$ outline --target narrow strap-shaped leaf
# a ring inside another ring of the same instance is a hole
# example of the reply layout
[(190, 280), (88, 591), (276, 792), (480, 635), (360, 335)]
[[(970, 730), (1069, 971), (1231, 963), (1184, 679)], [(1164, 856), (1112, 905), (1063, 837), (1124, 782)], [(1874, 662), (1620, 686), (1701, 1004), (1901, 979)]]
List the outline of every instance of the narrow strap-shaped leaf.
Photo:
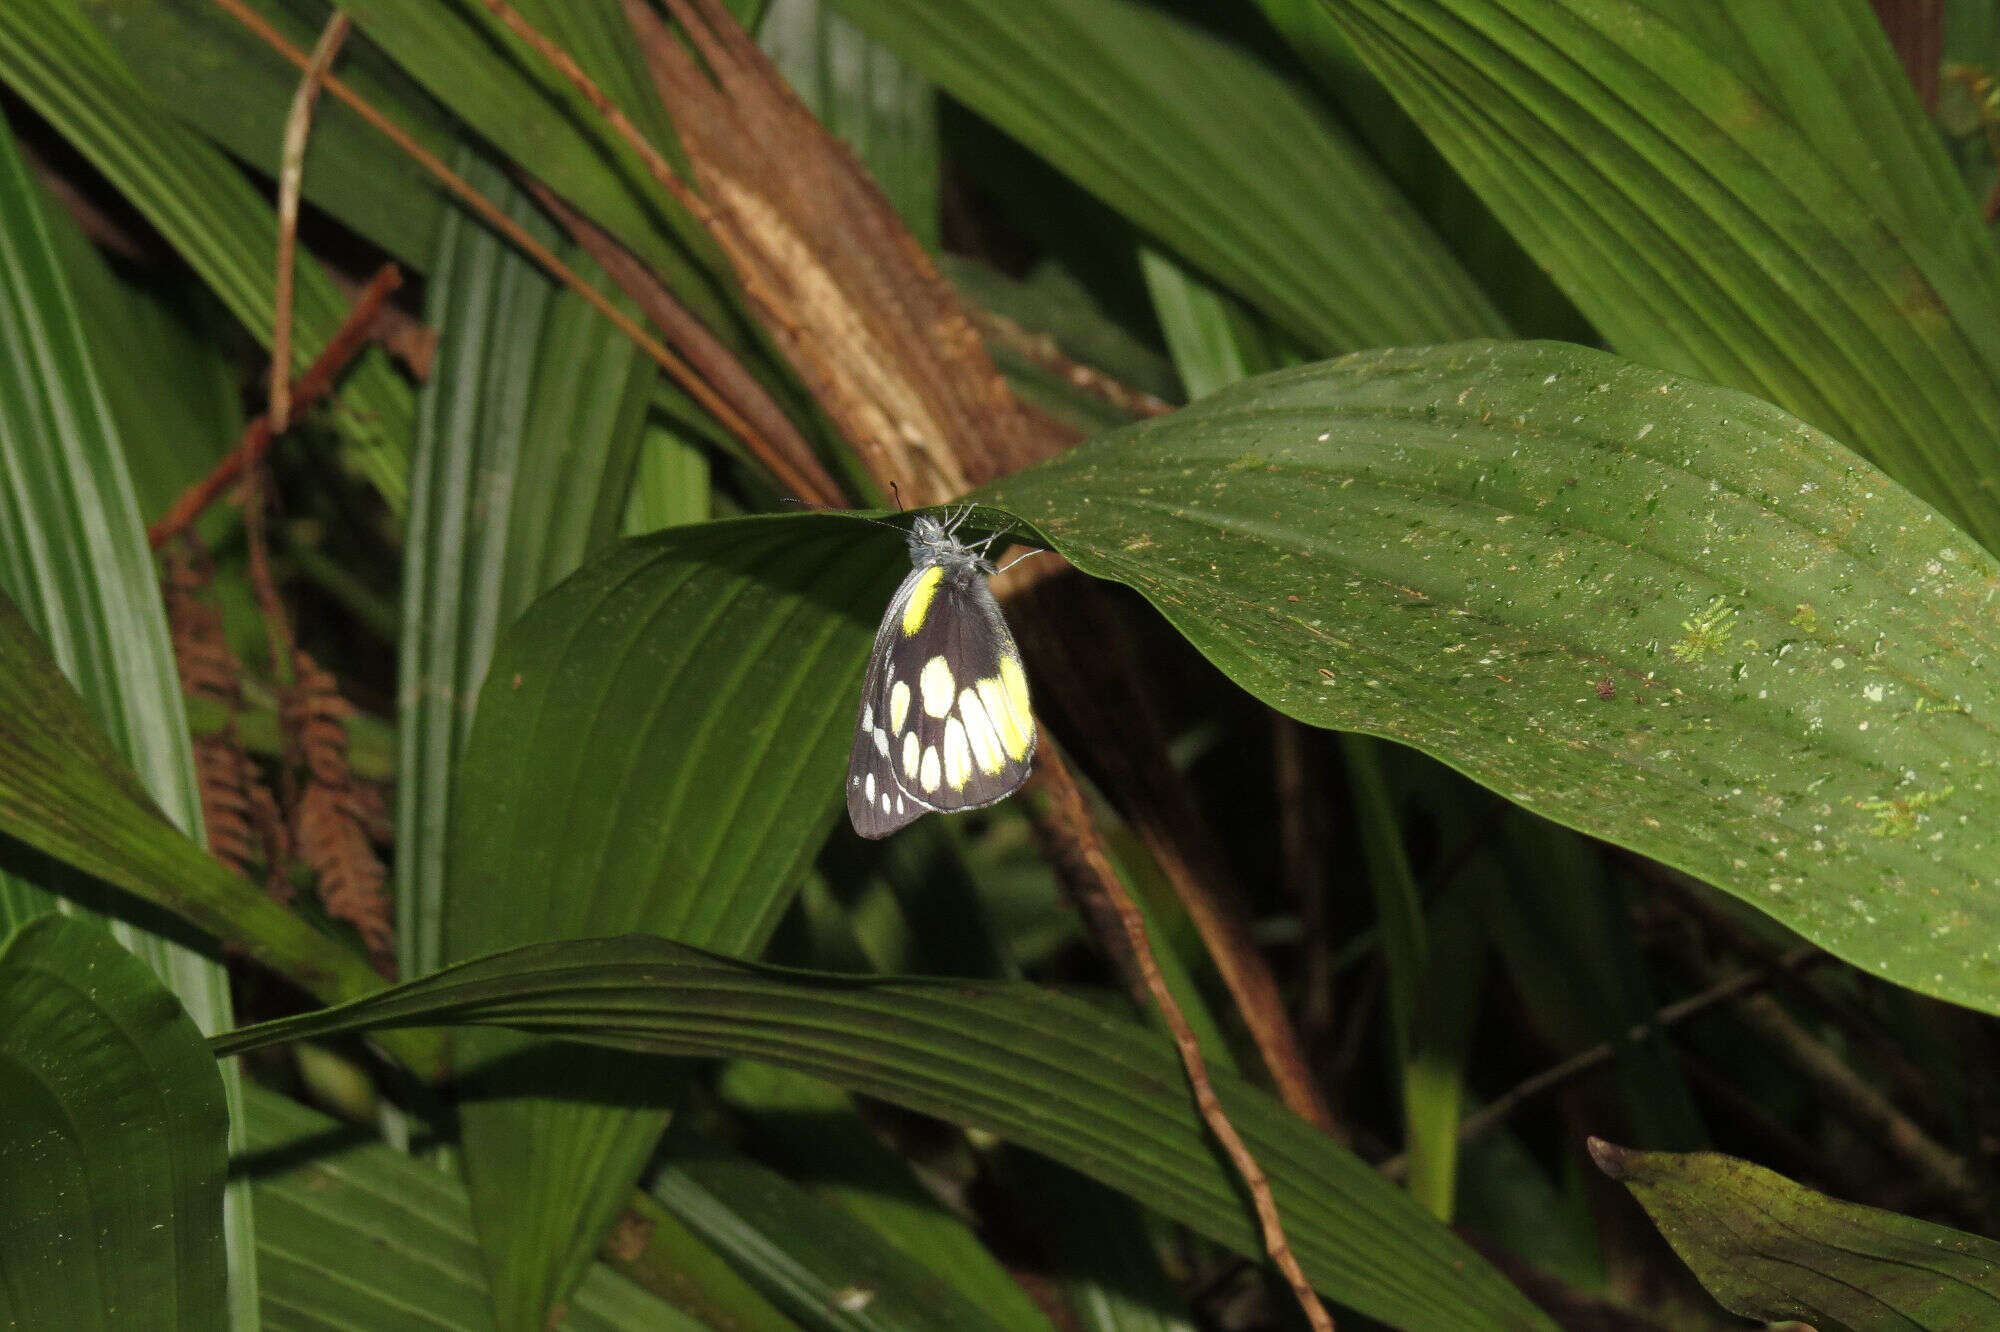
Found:
[(837, 0), (841, 9), (931, 78), (1318, 352), (1499, 333), (1503, 322), (1457, 262), (1335, 122), (1280, 74), (1241, 49), (1157, 7), (1127, 0)]
[[(403, 1024), (488, 1023), (652, 1053), (749, 1058), (788, 1067), (868, 1095), (995, 1133), (1061, 1161), (1244, 1253), (1261, 1253), (1258, 1233), (1235, 1176), (1206, 1135), (1167, 1039), (1077, 1000), (1019, 983), (828, 976), (736, 962), (645, 935), (533, 945), (468, 963), (341, 1008), (249, 1028), (213, 1042), (224, 1055), (290, 1039)], [(1293, 1247), (1315, 1285), (1344, 1305), (1399, 1326), (1526, 1329), (1551, 1325), (1475, 1253), (1359, 1159), (1234, 1076), (1216, 1073), (1217, 1091), (1235, 1125), (1268, 1174)]]
[[(138, 365), (104, 365), (79, 313), (56, 237), (69, 220), (52, 215), (0, 119), (0, 473), (0, 596), (16, 596), (119, 752), (137, 769), (140, 782), (181, 830), (199, 836), (202, 820), (197, 781), (157, 583), (126, 463), (137, 441), (123, 438), (106, 392), (106, 375), (123, 380), (126, 395), (170, 396), (186, 388), (174, 381), (141, 382)], [(0, 879), (0, 930), (54, 908), (108, 923), (115, 937), (151, 966), (204, 1030), (218, 1031), (234, 1023), (227, 978), (220, 962), (133, 920), (131, 911), (102, 916), (84, 902), (95, 896), (54, 865), (15, 864)], [(233, 1264), (232, 1304), (240, 1327), (254, 1318), (256, 1279), (248, 1192), (230, 1191), (228, 1238)], [(232, 1104), (240, 1089), (234, 1076), (226, 1080)]]
[[(269, 343), (273, 317), (276, 222), (271, 207), (224, 154), (150, 100), (72, 0), (11, 0), (0, 8), (0, 79), (50, 121), (175, 247), (252, 335)], [(363, 356), (344, 381), (338, 424), (353, 447), (353, 463), (395, 510), (403, 507), (412, 395), (378, 351)], [(347, 307), (318, 263), (300, 258), (293, 357), (301, 370), (314, 357), (344, 319)]]
[(12, 1328), (119, 1329), (137, 1326), (203, 1332), (228, 1324), (222, 1213), (227, 1116), (223, 1086), (197, 1028), (147, 967), (93, 924), (46, 915), (15, 932), (0, 952), (0, 1223), (0, 1324)]
[(1993, 440), (2000, 431), (2000, 260), (1965, 189), (1952, 174), (1865, 0), (1780, 0), (1750, 6), (1602, 0), (1261, 0), (1294, 41), (1310, 42), (1312, 24), (1335, 24), (1454, 165), (1621, 354), (1755, 392), (1846, 441), (1993, 548), (2000, 548)]

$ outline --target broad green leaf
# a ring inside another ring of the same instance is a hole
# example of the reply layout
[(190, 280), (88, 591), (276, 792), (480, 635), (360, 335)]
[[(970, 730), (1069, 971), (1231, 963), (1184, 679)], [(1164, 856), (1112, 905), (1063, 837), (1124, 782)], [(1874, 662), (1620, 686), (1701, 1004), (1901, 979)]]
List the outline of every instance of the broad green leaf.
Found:
[[(252, 335), (270, 345), (277, 224), (271, 207), (228, 159), (149, 98), (72, 0), (11, 0), (0, 8), (0, 80), (55, 126), (180, 253)], [(337, 422), (351, 446), (351, 463), (397, 511), (405, 500), (411, 394), (378, 349), (363, 356), (343, 383)], [(302, 370), (341, 324), (348, 308), (325, 273), (308, 256), (300, 255), (294, 324), (294, 362)]]
[[(233, 1162), (236, 1173), (254, 1185), (258, 1208), (263, 1327), (274, 1332), (366, 1332), (405, 1327), (435, 1328), (442, 1332), (491, 1332), (490, 1298), (464, 1187), (449, 1176), (373, 1140), (372, 1136), (253, 1085), (245, 1090), (249, 1129), (247, 1151)], [(677, 1332), (702, 1326), (599, 1265), (593, 1266), (570, 1302), (565, 1332)]]
[[(444, 945), (447, 959), (474, 957), (517, 943), (641, 930), (737, 954), (760, 949), (836, 813), (863, 657), (897, 572), (907, 567), (894, 542), (855, 542), (853, 522), (833, 515), (798, 515), (675, 528), (616, 548), (534, 604), (497, 648), (458, 772), (452, 815)], [(513, 1052), (516, 1071), (496, 1073), (496, 1090), (464, 1107), (466, 1162), (483, 1239), (493, 1260), (503, 1323), (536, 1327), (591, 1252), (659, 1135), (677, 1086), (660, 1065), (574, 1048), (522, 1052), (520, 1040), (494, 1035), (464, 1042), (460, 1068)]]
[(1982, 665), (2000, 630), (1989, 605), (2000, 567), (1948, 522), (1821, 433), (1756, 399), (1562, 344), (1474, 345), (1359, 355), (1249, 381), (1174, 415), (1111, 435), (986, 489), (981, 498), (1029, 525), (1084, 572), (1132, 584), (1223, 671), (1262, 700), (1310, 723), (1392, 737), (1431, 753), (1526, 808), (1688, 870), (1880, 977), (1977, 1008), (2000, 1009), (2000, 911), (1994, 904), (1993, 681)]
[(689, 432), (659, 418), (649, 418), (645, 424), (622, 527), (624, 536), (645, 536), (664, 528), (708, 520), (711, 515), (711, 470), (708, 457)]
[(827, 0), (773, 0), (756, 27), (757, 41), (807, 108), (831, 132), (853, 150), (911, 232), (928, 251), (940, 245), (942, 170), (938, 140), (937, 91), (888, 50), (835, 11)]
[(1047, 1320), (1027, 1301), (1031, 1322), (1010, 1321), (970, 1300), (917, 1257), (891, 1245), (841, 1207), (822, 1200), (755, 1161), (710, 1150), (675, 1156), (661, 1169), (649, 1188), (653, 1196), (694, 1232), (724, 1255), (747, 1279), (804, 1328), (882, 1332), (964, 1329), (968, 1332), (998, 1332), (1009, 1327), (1048, 1328)]
[[(578, 567), (587, 553), (616, 535), (656, 368), (577, 294), (563, 291), (509, 245), (456, 212), (448, 218), (430, 267), (426, 321), (441, 333), (433, 374), (421, 392), (405, 560), (399, 744), (397, 892), (401, 973), (421, 975), (440, 965), (450, 782), (497, 637), (537, 594)], [(560, 245), (554, 228), (500, 171), (461, 155), (459, 165), (482, 192), (508, 202), (515, 219), (549, 245)]]
[[(85, 331), (60, 248), (84, 246), (66, 218), (49, 215), (4, 122), (0, 119), (0, 470), (9, 482), (0, 495), (0, 597), (14, 596), (144, 787), (182, 830), (199, 835), (202, 809), (163, 611), (126, 461), (135, 440), (124, 439), (106, 394), (106, 378), (121, 384), (121, 400), (171, 398), (188, 387), (172, 380), (145, 380), (142, 364), (102, 360), (103, 342)], [(220, 964), (123, 911), (109, 920), (82, 903), (96, 896), (56, 866), (10, 857), (0, 880), (0, 930), (56, 908), (106, 923), (118, 940), (152, 967), (204, 1031), (218, 1031), (233, 1024), (227, 976)], [(227, 1236), (234, 1270), (231, 1302), (239, 1326), (248, 1326), (255, 1304), (256, 1280), (247, 1194), (231, 1190)], [(131, 346), (142, 346), (140, 326), (125, 330)], [(227, 1081), (232, 1104), (239, 1088), (233, 1075)]]
[[(75, 0), (152, 99), (268, 179), (277, 177), (286, 118), (302, 73), (211, 0)], [(417, 272), (426, 269), (445, 215), (455, 210), (438, 182), (338, 99), (329, 94), (316, 101), (301, 184), (305, 199)], [(332, 73), (430, 150), (449, 160), (454, 146), (454, 127), (442, 108), (402, 75), (363, 34), (349, 31)], [(299, 49), (310, 51), (334, 9), (322, 0), (250, 0), (251, 6)]]
[(1621, 354), (1759, 394), (1849, 443), (1991, 547), (2000, 548), (1992, 441), (2000, 429), (2000, 256), (1926, 122), (1866, 0), (1783, 0), (1752, 6), (1624, 0), (1262, 0), (1282, 28), (1303, 43), (1313, 22), (1336, 26), (1455, 166)]
[(1236, 47), (1158, 7), (1131, 0), (837, 0), (840, 9), (952, 94), (1022, 142), (1170, 249), (1321, 354), (1401, 342), (1425, 342), (1504, 331), (1498, 315), (1440, 242), (1323, 110), (1282, 75)]
[[(1236, 1177), (1204, 1132), (1168, 1039), (1084, 1003), (1019, 983), (828, 976), (736, 962), (645, 935), (531, 946), (468, 963), (345, 1007), (250, 1028), (212, 1043), (222, 1055), (286, 1040), (400, 1024), (492, 1023), (647, 1053), (758, 1059), (954, 1122), (985, 1129), (1076, 1168), (1243, 1254), (1261, 1253), (1256, 1228)], [(1219, 1071), (1215, 1088), (1231, 1119), (1268, 1174), (1290, 1241), (1308, 1275), (1328, 1296), (1374, 1318), (1402, 1326), (1528, 1329), (1552, 1325), (1459, 1240), (1363, 1163), (1264, 1094)]]
[(145, 965), (94, 925), (47, 915), (15, 931), (0, 955), (0, 1180), (0, 1324), (12, 1328), (112, 1329), (135, 1326), (203, 1332), (229, 1324), (222, 1222), (228, 1116), (223, 1085), (198, 1029)]
[(1682, 1154), (1635, 1152), (1592, 1139), (1591, 1153), (1608, 1175), (1626, 1185), (1672, 1246), (1718, 1302), (1739, 1315), (1771, 1322), (1795, 1320), (1825, 1332), (1873, 1332), (1878, 1329), (1954, 1331), (1992, 1325), (2000, 1318), (2000, 1242), (1882, 1210), (1838, 1201), (1748, 1162), (1713, 1153)]

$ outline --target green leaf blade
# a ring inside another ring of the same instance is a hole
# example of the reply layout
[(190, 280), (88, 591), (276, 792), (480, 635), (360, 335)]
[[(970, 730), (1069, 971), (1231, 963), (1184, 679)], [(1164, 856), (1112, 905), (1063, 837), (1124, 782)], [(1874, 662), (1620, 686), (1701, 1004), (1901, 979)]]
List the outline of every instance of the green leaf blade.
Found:
[[(856, 525), (825, 514), (682, 527), (618, 546), (533, 605), (497, 649), (461, 763), (453, 810), (445, 956), (460, 959), (514, 944), (638, 929), (735, 953), (761, 948), (836, 813), (863, 657), (905, 553), (888, 539), (855, 541)], [(533, 1076), (465, 1107), (467, 1163), (504, 1319), (534, 1327), (577, 1274), (636, 1177), (678, 1093), (678, 1077), (662, 1066), (578, 1049), (532, 1053)], [(464, 1042), (462, 1067), (520, 1056), (520, 1041), (496, 1036)]]
[(1761, 1167), (1715, 1153), (1675, 1154), (1631, 1151), (1592, 1139), (1591, 1150), (1601, 1169), (1626, 1186), (1707, 1289), (1731, 1312), (1767, 1321), (1798, 1320), (1820, 1328), (1954, 1330), (1988, 1325), (2000, 1317), (2000, 1245), (1982, 1236), (1827, 1197)]
[[(339, 1009), (263, 1025), (213, 1042), (218, 1053), (233, 1053), (282, 1040), (378, 1026), (487, 1023), (653, 1054), (758, 1059), (970, 1127), (985, 1128), (1069, 1165), (1245, 1254), (1261, 1253), (1258, 1231), (1234, 1174), (1194, 1113), (1181, 1069), (1167, 1038), (1083, 1003), (1021, 984), (822, 975), (736, 962), (645, 935), (530, 946), (465, 964)], [(1293, 1247), (1311, 1279), (1330, 1297), (1381, 1320), (1408, 1326), (1527, 1329), (1551, 1325), (1471, 1250), (1369, 1167), (1262, 1093), (1217, 1072), (1217, 1095), (1269, 1177)]]
[(114, 1328), (137, 1319), (154, 1328), (208, 1329), (228, 1324), (222, 1204), (228, 1119), (223, 1086), (201, 1034), (148, 968), (93, 925), (47, 915), (17, 930), (0, 952), (0, 1086), (0, 1197), (0, 1320), (20, 1327)]
[(1752, 398), (1560, 344), (1471, 345), (1359, 356), (1250, 381), (1179, 414), (1111, 436), (989, 488), (983, 498), (1028, 523), (1084, 571), (1132, 584), (1239, 685), (1303, 721), (1394, 738), (1433, 754), (1520, 805), (1697, 873), (1877, 975), (1989, 1011), (2000, 1004), (2000, 954), (1982, 942), (1993, 936), (1993, 681), (1975, 665), (2000, 634), (1988, 605), (2000, 568), (1947, 521), (1813, 429)]

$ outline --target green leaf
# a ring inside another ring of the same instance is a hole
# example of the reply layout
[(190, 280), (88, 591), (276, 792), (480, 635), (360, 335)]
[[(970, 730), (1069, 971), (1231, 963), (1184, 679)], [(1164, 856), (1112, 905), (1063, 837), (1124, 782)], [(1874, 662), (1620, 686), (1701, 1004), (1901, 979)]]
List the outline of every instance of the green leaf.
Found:
[(1715, 1153), (1672, 1154), (1629, 1151), (1593, 1138), (1590, 1152), (1607, 1175), (1625, 1184), (1709, 1292), (1736, 1314), (1767, 1321), (1797, 1320), (1825, 1332), (1871, 1332), (1875, 1329), (1966, 1329), (2000, 1321), (2000, 1242), (1885, 1211), (1835, 1200), (1756, 1165)]
[(671, 1159), (651, 1185), (650, 1193), (687, 1226), (723, 1254), (747, 1279), (803, 1327), (878, 1332), (965, 1329), (969, 1332), (995, 1332), (1012, 1327), (1049, 1327), (1029, 1301), (1030, 1322), (1011, 1321), (981, 1307), (915, 1256), (893, 1246), (840, 1207), (822, 1200), (754, 1161), (712, 1150)]
[(1469, 182), (1621, 354), (1754, 392), (1843, 439), (1993, 548), (2000, 548), (1991, 441), (2000, 428), (2000, 261), (1972, 200), (1946, 160), (1866, 0), (1781, 0), (1753, 6), (1659, 4), (1651, 0), (1341, 0), (1262, 0), (1283, 29), (1334, 24)]
[[(855, 523), (829, 514), (680, 527), (618, 547), (535, 603), (498, 647), (461, 760), (451, 820), (445, 955), (460, 960), (519, 943), (639, 929), (738, 954), (760, 949), (837, 811), (864, 653), (905, 556), (893, 541), (855, 542)], [(499, 1277), (496, 1294), (506, 1323), (537, 1328), (613, 1217), (661, 1131), (677, 1085), (658, 1065), (576, 1048), (520, 1052), (521, 1041), (495, 1035), (464, 1043), (461, 1068), (508, 1054), (526, 1062), (463, 1111), (467, 1167), (482, 1233)]]
[[(137, 776), (113, 748), (38, 637), (6, 595), (0, 592), (0, 834), (162, 909), (281, 974), (310, 993), (335, 1002), (380, 988), (380, 979), (358, 953), (321, 934), (215, 860), (165, 820)], [(77, 886), (95, 901), (100, 896), (88, 885)]]
[(1437, 756), (1520, 805), (1699, 875), (1879, 977), (1976, 1007), (2000, 1010), (2000, 912), (1993, 889), (2000, 793), (1989, 775), (1995, 683), (1982, 666), (2000, 631), (1988, 604), (2000, 567), (1947, 522), (1825, 436), (1758, 400), (1562, 344), (1474, 345), (1360, 355), (1248, 381), (1177, 414), (1122, 431), (988, 488), (980, 497), (1028, 525), (1085, 572), (1133, 585), (1228, 676), (1301, 721), (1395, 738)]
[[(12, 0), (0, 9), (0, 79), (56, 127), (179, 252), (250, 332), (270, 345), (277, 226), (272, 208), (224, 155), (147, 97), (73, 0)], [(399, 511), (405, 500), (411, 394), (378, 350), (362, 356), (343, 384), (337, 423), (352, 447), (351, 463)], [(295, 365), (303, 370), (343, 321), (348, 307), (318, 264), (302, 254), (298, 266), (293, 348)]]
[[(434, 372), (418, 399), (418, 429), (405, 560), (399, 744), (397, 892), (401, 973), (423, 975), (441, 962), (448, 805), (454, 759), (463, 748), (496, 638), (539, 593), (577, 568), (589, 552), (615, 537), (657, 369), (579, 295), (559, 288), (510, 245), (455, 212), (448, 220), (430, 268), (426, 321), (441, 332)], [(555, 230), (499, 170), (460, 155), (467, 178), (544, 242), (560, 248)], [(595, 271), (586, 257), (571, 255), (581, 272)]]
[[(424, 1327), (446, 1332), (491, 1332), (493, 1311), (464, 1188), (450, 1176), (372, 1140), (372, 1135), (314, 1112), (265, 1089), (247, 1087), (248, 1151), (234, 1162), (235, 1173), (254, 1182), (259, 1218), (259, 1255), (264, 1274), (262, 1326), (274, 1332)], [(593, 1267), (572, 1298), (564, 1328), (571, 1332), (676, 1332), (701, 1326), (599, 1265)]]
[[(100, 360), (103, 344), (85, 331), (59, 247), (86, 248), (65, 217), (52, 217), (0, 119), (0, 466), (9, 482), (0, 496), (0, 601), (11, 595), (27, 608), (38, 631), (143, 785), (182, 830), (200, 833), (201, 805), (177, 680), (152, 563), (126, 465), (129, 450), (106, 398), (106, 371), (124, 400), (171, 398), (188, 390), (181, 382), (145, 378), (142, 364)], [(99, 896), (56, 866), (7, 855), (0, 877), (0, 930), (57, 908), (106, 923), (117, 939), (150, 965), (205, 1031), (219, 1031), (234, 1023), (227, 978), (221, 964), (163, 933), (160, 922), (137, 923), (128, 909), (103, 917), (83, 903)], [(247, 1326), (255, 1308), (256, 1275), (247, 1194), (231, 1190), (227, 1236), (233, 1271), (231, 1303), (237, 1326)], [(143, 346), (143, 324), (124, 330), (133, 347)], [(226, 1080), (232, 1105), (239, 1091), (234, 1075)]]
[(1504, 326), (1483, 295), (1394, 189), (1315, 102), (1283, 76), (1237, 47), (1159, 8), (1130, 0), (837, 0), (841, 9), (953, 95), (1015, 137), (1172, 250), (1320, 353), (1502, 332)]
[(15, 931), (0, 954), (0, 1147), (0, 1325), (24, 1328), (105, 1329), (133, 1326), (206, 1331), (229, 1323), (221, 1213), (227, 1120), (222, 1082), (197, 1028), (145, 965), (94, 926), (48, 915)]
[[(909, 1108), (998, 1134), (1088, 1174), (1243, 1254), (1260, 1254), (1257, 1230), (1234, 1174), (1206, 1137), (1168, 1039), (1076, 1000), (1017, 983), (817, 975), (736, 962), (649, 936), (540, 944), (462, 965), (345, 1007), (250, 1028), (212, 1043), (224, 1055), (287, 1040), (398, 1024), (490, 1023), (649, 1053), (758, 1059)], [(1309, 1277), (1329, 1296), (1373, 1318), (1405, 1326), (1526, 1329), (1552, 1326), (1472, 1251), (1360, 1160), (1234, 1076), (1216, 1073), (1216, 1090), (1228, 1114), (1268, 1174), (1293, 1247)]]
[[(204, 0), (74, 0), (151, 98), (232, 155), (274, 180), (278, 173), (284, 126), (302, 73), (220, 7)], [(445, 215), (456, 211), (435, 179), (337, 98), (327, 94), (315, 102), (301, 185), (305, 199), (416, 271), (425, 271)], [(364, 34), (350, 32), (339, 53), (334, 74), (431, 151), (449, 160), (456, 140), (455, 126), (442, 108), (407, 79)], [(311, 50), (333, 9), (319, 0), (250, 0), (251, 7), (300, 50)]]
[(774, 0), (756, 26), (757, 41), (803, 103), (826, 128), (854, 151), (912, 234), (930, 252), (940, 246), (942, 173), (936, 88), (822, 0)]

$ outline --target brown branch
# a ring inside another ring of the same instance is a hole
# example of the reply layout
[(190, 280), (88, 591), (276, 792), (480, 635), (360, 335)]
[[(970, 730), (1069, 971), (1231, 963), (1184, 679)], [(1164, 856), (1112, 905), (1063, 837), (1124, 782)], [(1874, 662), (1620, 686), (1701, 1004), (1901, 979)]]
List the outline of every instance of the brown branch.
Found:
[(305, 156), (313, 106), (322, 82), (352, 26), (346, 13), (335, 10), (324, 28), (293, 97), (283, 132), (278, 195), (278, 237), (274, 297), (272, 359), (269, 374), (268, 412), (274, 433), (282, 434), (290, 425), (291, 324), (294, 295), (296, 235)]
[(1127, 385), (1103, 371), (1065, 354), (1052, 336), (1032, 332), (1011, 318), (973, 305), (972, 316), (982, 335), (1028, 362), (1045, 369), (1073, 387), (1086, 392), (1137, 420), (1167, 414), (1177, 409), (1173, 405), (1149, 393)]
[[(401, 284), (401, 275), (394, 264), (385, 264), (364, 288), (343, 323), (313, 363), (290, 387), (294, 410), (306, 410), (330, 391), (338, 376), (369, 342), (369, 331), (383, 303)], [(276, 435), (268, 412), (250, 423), (235, 449), (206, 476), (189, 487), (175, 501), (166, 514), (148, 530), (149, 543), (155, 550), (194, 522), (226, 488), (262, 460)]]
[(641, 311), (687, 359), (695, 372), (731, 402), (752, 431), (769, 445), (758, 456), (794, 497), (814, 506), (846, 508), (849, 500), (806, 439), (758, 381), (726, 347), (684, 307), (661, 280), (616, 239), (583, 216), (539, 182), (529, 182), (528, 190)]
[[(779, 483), (796, 490), (802, 499), (818, 492), (819, 484), (797, 474), (796, 468), (775, 452), (732, 404), (726, 402), (682, 359), (649, 334), (597, 288), (582, 280), (572, 269), (442, 161), (335, 76), (328, 74), (321, 80), (323, 88), (373, 127), (560, 283), (578, 293), (655, 362), (773, 473)], [(277, 53), (303, 70), (311, 58), (288, 41), (241, 0), (213, 0)]]
[(1077, 781), (1053, 745), (1044, 744), (1037, 769), (1050, 803), (1050, 818), (1070, 851), (1069, 869), (1109, 902), (1149, 993), (1170, 1029), (1201, 1117), (1230, 1158), (1250, 1194), (1266, 1251), (1286, 1278), (1315, 1332), (1332, 1332), (1334, 1325), (1291, 1250), (1266, 1176), (1222, 1108), (1194, 1031), (1165, 981), (1146, 934), (1143, 915), (1118, 876), (1093, 822)]

